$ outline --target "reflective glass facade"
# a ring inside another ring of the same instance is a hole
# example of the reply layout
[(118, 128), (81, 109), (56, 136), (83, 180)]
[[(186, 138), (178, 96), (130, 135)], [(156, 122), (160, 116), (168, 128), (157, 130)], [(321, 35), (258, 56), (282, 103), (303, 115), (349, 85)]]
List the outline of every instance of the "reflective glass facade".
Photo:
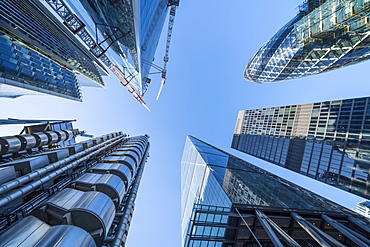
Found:
[(330, 0), (326, 1), (308, 0), (301, 7), (301, 12), (283, 27), (267, 42), (263, 45), (255, 55), (251, 58), (246, 67), (244, 75), (246, 79), (259, 83), (278, 81), (298, 78), (328, 71), (363, 61), (369, 59), (369, 51), (370, 33), (368, 17), (369, 13), (370, 1), (366, 0)]
[[(92, 50), (100, 59), (116, 76), (128, 89), (132, 93), (137, 96), (143, 96), (147, 90), (148, 84), (147, 79), (164, 23), (168, 8), (166, 0), (158, 0), (152, 1), (144, 0), (109, 2), (105, 1), (91, 0), (71, 1), (67, 1), (71, 8), (87, 26), (86, 28), (91, 35), (97, 37), (96, 42), (99, 47), (93, 46)], [(101, 56), (102, 52), (108, 48), (109, 49)]]
[(370, 98), (360, 98), (313, 103), (311, 104), (284, 106), (240, 111), (235, 129), (232, 147), (238, 150), (257, 157), (302, 174), (366, 198), (370, 198), (369, 182), (370, 158), (369, 154), (370, 148)]
[[(316, 212), (326, 212), (330, 214), (341, 214), (350, 212), (336, 204), (325, 199), (292, 183), (274, 175), (247, 162), (237, 158), (193, 137), (188, 136), (185, 146), (182, 161), (182, 198), (182, 226), (183, 246), (221, 246), (255, 246), (250, 244), (254, 241), (250, 232), (245, 232), (246, 225), (244, 223), (243, 232), (235, 233), (242, 222), (236, 214), (235, 208), (239, 209), (248, 208), (252, 210), (259, 208), (266, 210), (287, 211), (291, 210), (295, 211)], [(263, 233), (254, 232), (262, 238)]]
[[(77, 1), (65, 0), (30, 1), (12, 0), (5, 0), (0, 2), (0, 36), (13, 46), (18, 46), (30, 53), (37, 54), (46, 64), (37, 64), (43, 68), (36, 66), (35, 71), (29, 72), (16, 67), (17, 72), (11, 73), (3, 72), (2, 77), (13, 77), (17, 73), (17, 78), (12, 78), (13, 82), (12, 86), (21, 87), (25, 84), (27, 90), (50, 94), (70, 99), (81, 100), (79, 86), (105, 87), (101, 76), (108, 76), (110, 70), (138, 101), (143, 103), (142, 98), (147, 88), (147, 78), (151, 65), (168, 8), (166, 0), (149, 1), (145, 0), (126, 1), (108, 1), (86, 0)], [(70, 80), (66, 80), (65, 84), (53, 81), (61, 77), (51, 78), (41, 70), (50, 70), (49, 64), (56, 65), (72, 74), (74, 84), (72, 89)], [(12, 94), (8, 93), (2, 96), (19, 96), (19, 91)], [(7, 49), (0, 54), (14, 53), (11, 49)], [(8, 78), (0, 82), (10, 84), (10, 79)], [(46, 83), (42, 81), (46, 78), (37, 78), (47, 75)]]
[[(62, 67), (58, 64), (34, 51), (33, 51), (4, 38), (5, 34), (0, 32), (4, 36), (0, 36), (0, 83), (15, 86), (21, 85), (20, 88), (30, 89), (34, 91), (37, 91), (74, 100), (81, 100), (81, 92), (76, 77), (73, 72)], [(22, 93), (16, 94), (16, 88), (10, 95), (10, 97), (22, 96)], [(0, 97), (7, 97), (8, 95), (0, 92)]]
[(370, 201), (368, 200), (364, 200), (366, 201), (363, 201), (357, 204), (356, 208), (356, 212), (368, 218), (370, 218)]

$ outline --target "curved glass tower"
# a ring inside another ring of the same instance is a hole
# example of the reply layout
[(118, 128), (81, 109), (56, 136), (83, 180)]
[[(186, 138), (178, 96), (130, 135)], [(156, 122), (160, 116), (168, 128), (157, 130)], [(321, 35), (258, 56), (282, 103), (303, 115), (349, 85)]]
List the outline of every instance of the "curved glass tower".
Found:
[(265, 43), (249, 61), (244, 72), (244, 77), (248, 80), (261, 83), (279, 81), (307, 76), (324, 72), (339, 68), (369, 59), (370, 28), (369, 30), (370, 1), (364, 0), (351, 0), (347, 1), (341, 0), (309, 0), (300, 6), (300, 13), (296, 16), (276, 33), (269, 41)]

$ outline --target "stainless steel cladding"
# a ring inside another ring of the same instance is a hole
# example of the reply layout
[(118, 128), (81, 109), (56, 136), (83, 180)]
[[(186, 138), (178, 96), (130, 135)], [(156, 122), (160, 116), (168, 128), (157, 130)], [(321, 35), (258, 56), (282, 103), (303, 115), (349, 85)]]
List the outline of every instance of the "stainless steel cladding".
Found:
[(87, 149), (93, 146), (94, 146), (94, 142), (90, 140), (86, 140), (88, 141), (79, 142), (84, 146), (84, 149)]
[(31, 134), (34, 135), (38, 140), (37, 148), (38, 147), (39, 147), (47, 145), (49, 142), (49, 136), (42, 132), (39, 132)]
[(140, 160), (142, 158), (138, 156), (136, 152), (130, 151), (115, 151), (117, 152), (113, 152), (109, 155), (112, 156), (128, 156), (133, 159), (137, 164)]
[(41, 247), (44, 246), (68, 246), (97, 247), (92, 237), (87, 232), (80, 228), (69, 225), (50, 226), (42, 221), (33, 216), (27, 216), (9, 229), (0, 236), (0, 246), (22, 246), (26, 243), (27, 246)]
[(69, 130), (70, 131), (66, 131), (63, 130), (59, 131), (54, 131), (40, 132), (31, 134), (21, 135), (10, 136), (0, 137), (0, 155), (2, 155), (10, 153), (14, 153), (25, 150), (29, 150), (36, 147), (41, 147), (46, 145), (50, 145), (58, 142), (67, 140), (73, 138), (73, 132)]
[(124, 181), (119, 177), (115, 175), (111, 174), (104, 174), (86, 173), (79, 178), (70, 183), (68, 187), (76, 189), (83, 191), (91, 191), (93, 190), (101, 192), (107, 195), (111, 198), (115, 205), (118, 210), (119, 205), (123, 198), (126, 188)]
[(67, 140), (72, 139), (74, 136), (73, 131), (69, 130), (65, 130), (64, 132), (66, 132), (68, 136), (67, 139), (64, 140)]
[(46, 151), (48, 152), (43, 152), (40, 154), (34, 155), (35, 157), (40, 156), (47, 156), (51, 164), (69, 156), (69, 150), (65, 149), (55, 149), (57, 150)]
[(91, 235), (84, 230), (78, 227), (70, 225), (57, 225), (59, 226), (54, 226), (50, 228), (50, 229), (35, 246), (36, 247), (52, 246), (65, 247), (96, 247), (96, 244), (94, 240)]
[(22, 159), (17, 160), (3, 164), (2, 165), (3, 167), (8, 166), (13, 166), (17, 174), (17, 177), (25, 175), (29, 173), (45, 166), (49, 164), (49, 160), (47, 156), (45, 155), (46, 156), (41, 156), (33, 157)]
[(75, 154), (84, 150), (84, 148), (82, 144), (78, 143), (76, 144), (74, 144), (67, 147), (69, 151), (70, 156), (71, 155)]
[(49, 143), (46, 145), (50, 145), (58, 142), (61, 140), (61, 137), (59, 133), (55, 131), (45, 131), (47, 132), (43, 132), (47, 135), (48, 135), (49, 139)]
[(47, 223), (53, 224), (61, 224), (65, 223), (79, 227), (90, 233), (92, 236), (97, 246), (101, 246), (114, 219), (116, 211), (113, 202), (108, 196), (103, 193), (94, 191), (84, 192), (77, 190), (67, 188), (58, 193), (45, 203), (46, 204), (34, 212), (36, 216)]
[(136, 152), (140, 157), (141, 157), (143, 153), (141, 149), (141, 147), (130, 145), (122, 145), (120, 149), (119, 147), (116, 151), (124, 151), (128, 150)]
[(68, 133), (66, 131), (62, 130), (57, 132), (58, 134), (59, 132), (60, 140), (60, 141), (64, 141), (68, 139)]
[(21, 140), (22, 146), (21, 145), (21, 150), (28, 150), (33, 148), (37, 146), (37, 140), (35, 136), (28, 134), (24, 135), (20, 135), (14, 136)]
[(14, 166), (7, 166), (5, 167), (0, 167), (0, 185), (5, 183), (6, 182), (15, 178), (16, 178), (16, 174)]
[(0, 155), (2, 155), (8, 153), (14, 153), (20, 151), (22, 144), (20, 139), (14, 136), (6, 136), (4, 137), (0, 137), (1, 152)]
[(131, 180), (133, 174), (131, 170), (126, 166), (118, 163), (98, 163), (97, 165), (91, 168), (91, 172), (96, 173), (102, 174), (109, 173), (116, 175), (122, 179), (125, 183), (127, 187), (128, 186)]
[(120, 163), (125, 165), (130, 168), (130, 169), (134, 174), (136, 171), (137, 165), (134, 159), (128, 156), (109, 156), (105, 158), (104, 157), (103, 162), (108, 163)]
[(92, 139), (89, 140), (93, 141), (94, 145), (95, 145), (99, 144), (103, 142), (103, 139), (99, 137)]
[[(0, 178), (0, 186), (1, 194), (6, 196), (0, 198), (0, 205), (6, 214), (13, 205), (24, 210), (25, 215), (33, 214), (21, 220), (7, 231), (0, 233), (0, 246), (7, 245), (16, 246), (20, 245), (35, 246), (59, 246), (63, 247), (76, 246), (82, 246), (87, 247), (107, 245), (117, 246), (124, 244), (137, 192), (149, 146), (146, 136), (128, 139), (125, 135), (115, 138), (120, 133), (116, 132), (102, 137), (92, 139), (63, 148), (57, 148), (36, 154), (31, 157), (5, 163), (0, 165), (0, 174), (5, 173)], [(19, 144), (20, 150), (30, 148), (53, 144), (71, 137), (74, 133), (66, 131), (51, 131), (46, 133), (37, 133), (24, 137), (17, 136), (3, 139), (4, 146), (0, 141), (0, 150), (8, 149), (9, 143)], [(54, 191), (55, 195), (50, 195), (49, 184), (59, 186), (62, 191)], [(26, 197), (36, 190), (44, 197), (40, 200), (35, 197), (30, 198)], [(32, 200), (35, 209), (28, 209)], [(8, 215), (15, 218), (14, 212)], [(19, 150), (15, 147), (11, 150)]]

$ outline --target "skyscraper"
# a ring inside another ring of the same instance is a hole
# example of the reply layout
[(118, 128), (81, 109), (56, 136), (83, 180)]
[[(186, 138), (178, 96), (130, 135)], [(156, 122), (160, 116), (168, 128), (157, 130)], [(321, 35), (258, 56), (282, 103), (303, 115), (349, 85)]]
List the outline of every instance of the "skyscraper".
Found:
[(0, 2), (0, 97), (16, 97), (27, 94), (45, 93), (74, 100), (81, 100), (80, 86), (104, 87), (102, 77), (113, 73), (118, 79), (140, 103), (144, 104), (142, 97), (146, 91), (149, 80), (148, 75), (167, 11), (167, 0), (161, 0), (149, 1), (145, 0), (104, 2), (95, 0), (72, 1), (68, 0), (27, 1), (15, 0), (5, 0)]
[(264, 246), (369, 246), (370, 222), (359, 215), (337, 204), (249, 163), (229, 154), (193, 137), (188, 136), (186, 142), (182, 159), (181, 185), (182, 191), (182, 234), (184, 247), (204, 246), (223, 247)]
[(364, 200), (366, 201), (359, 202), (356, 207), (356, 212), (368, 218), (370, 218), (370, 201), (368, 200)]
[(148, 135), (130, 137), (120, 131), (70, 145), (60, 147), (58, 143), (74, 137), (76, 131), (59, 129), (61, 130), (41, 132), (4, 137), (0, 137), (0, 190), (2, 195), (0, 199), (0, 246), (21, 246), (23, 242), (28, 246), (62, 246), (121, 246), (125, 244), (134, 208), (135, 201), (143, 171), (149, 151)]
[(291, 170), (358, 195), (370, 199), (369, 177), (370, 165), (370, 104), (370, 97), (329, 101), (306, 104), (275, 107), (239, 111), (232, 144), (233, 148)]
[(305, 0), (301, 6), (298, 14), (284, 26), (268, 41), (264, 44), (250, 60), (246, 66), (244, 74), (245, 78), (252, 81), (261, 83), (279, 81), (307, 76), (324, 72), (339, 68), (369, 59), (369, 37), (370, 33), (368, 17), (369, 17), (369, 2), (361, 0)]

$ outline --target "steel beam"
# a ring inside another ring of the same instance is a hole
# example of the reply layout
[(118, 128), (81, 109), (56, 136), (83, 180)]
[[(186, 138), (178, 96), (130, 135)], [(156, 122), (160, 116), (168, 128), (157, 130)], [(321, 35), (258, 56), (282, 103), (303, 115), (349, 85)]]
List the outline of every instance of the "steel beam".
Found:
[(367, 239), (363, 236), (349, 228), (341, 224), (335, 220), (331, 218), (326, 215), (321, 215), (321, 216), (325, 221), (331, 225), (336, 229), (343, 234), (352, 241), (361, 247), (365, 247), (370, 246), (370, 240)]
[(300, 245), (289, 235), (283, 230), (273, 221), (268, 217), (266, 216), (267, 217), (266, 219), (269, 223), (274, 229), (274, 230), (278, 232), (278, 233), (289, 246), (290, 247), (300, 247)]
[(262, 226), (269, 237), (274, 245), (274, 246), (279, 247), (284, 247), (284, 246), (281, 242), (278, 237), (273, 230), (269, 224), (267, 220), (268, 217), (259, 210), (257, 208), (255, 211), (255, 214), (257, 217)]
[(310, 235), (313, 239), (323, 247), (329, 247), (333, 246), (338, 247), (344, 247), (346, 246), (342, 244), (318, 228), (296, 213), (292, 211), (291, 215), (294, 220)]
[(349, 216), (348, 219), (354, 224), (364, 230), (370, 234), (370, 228), (369, 224), (367, 224), (363, 221), (359, 219), (352, 216)]
[(253, 236), (257, 243), (259, 247), (263, 247), (256, 236), (251, 229), (247, 223), (244, 218), (241, 214), (237, 208), (235, 208), (235, 209), (239, 216), (242, 220), (250, 232), (252, 236)]

